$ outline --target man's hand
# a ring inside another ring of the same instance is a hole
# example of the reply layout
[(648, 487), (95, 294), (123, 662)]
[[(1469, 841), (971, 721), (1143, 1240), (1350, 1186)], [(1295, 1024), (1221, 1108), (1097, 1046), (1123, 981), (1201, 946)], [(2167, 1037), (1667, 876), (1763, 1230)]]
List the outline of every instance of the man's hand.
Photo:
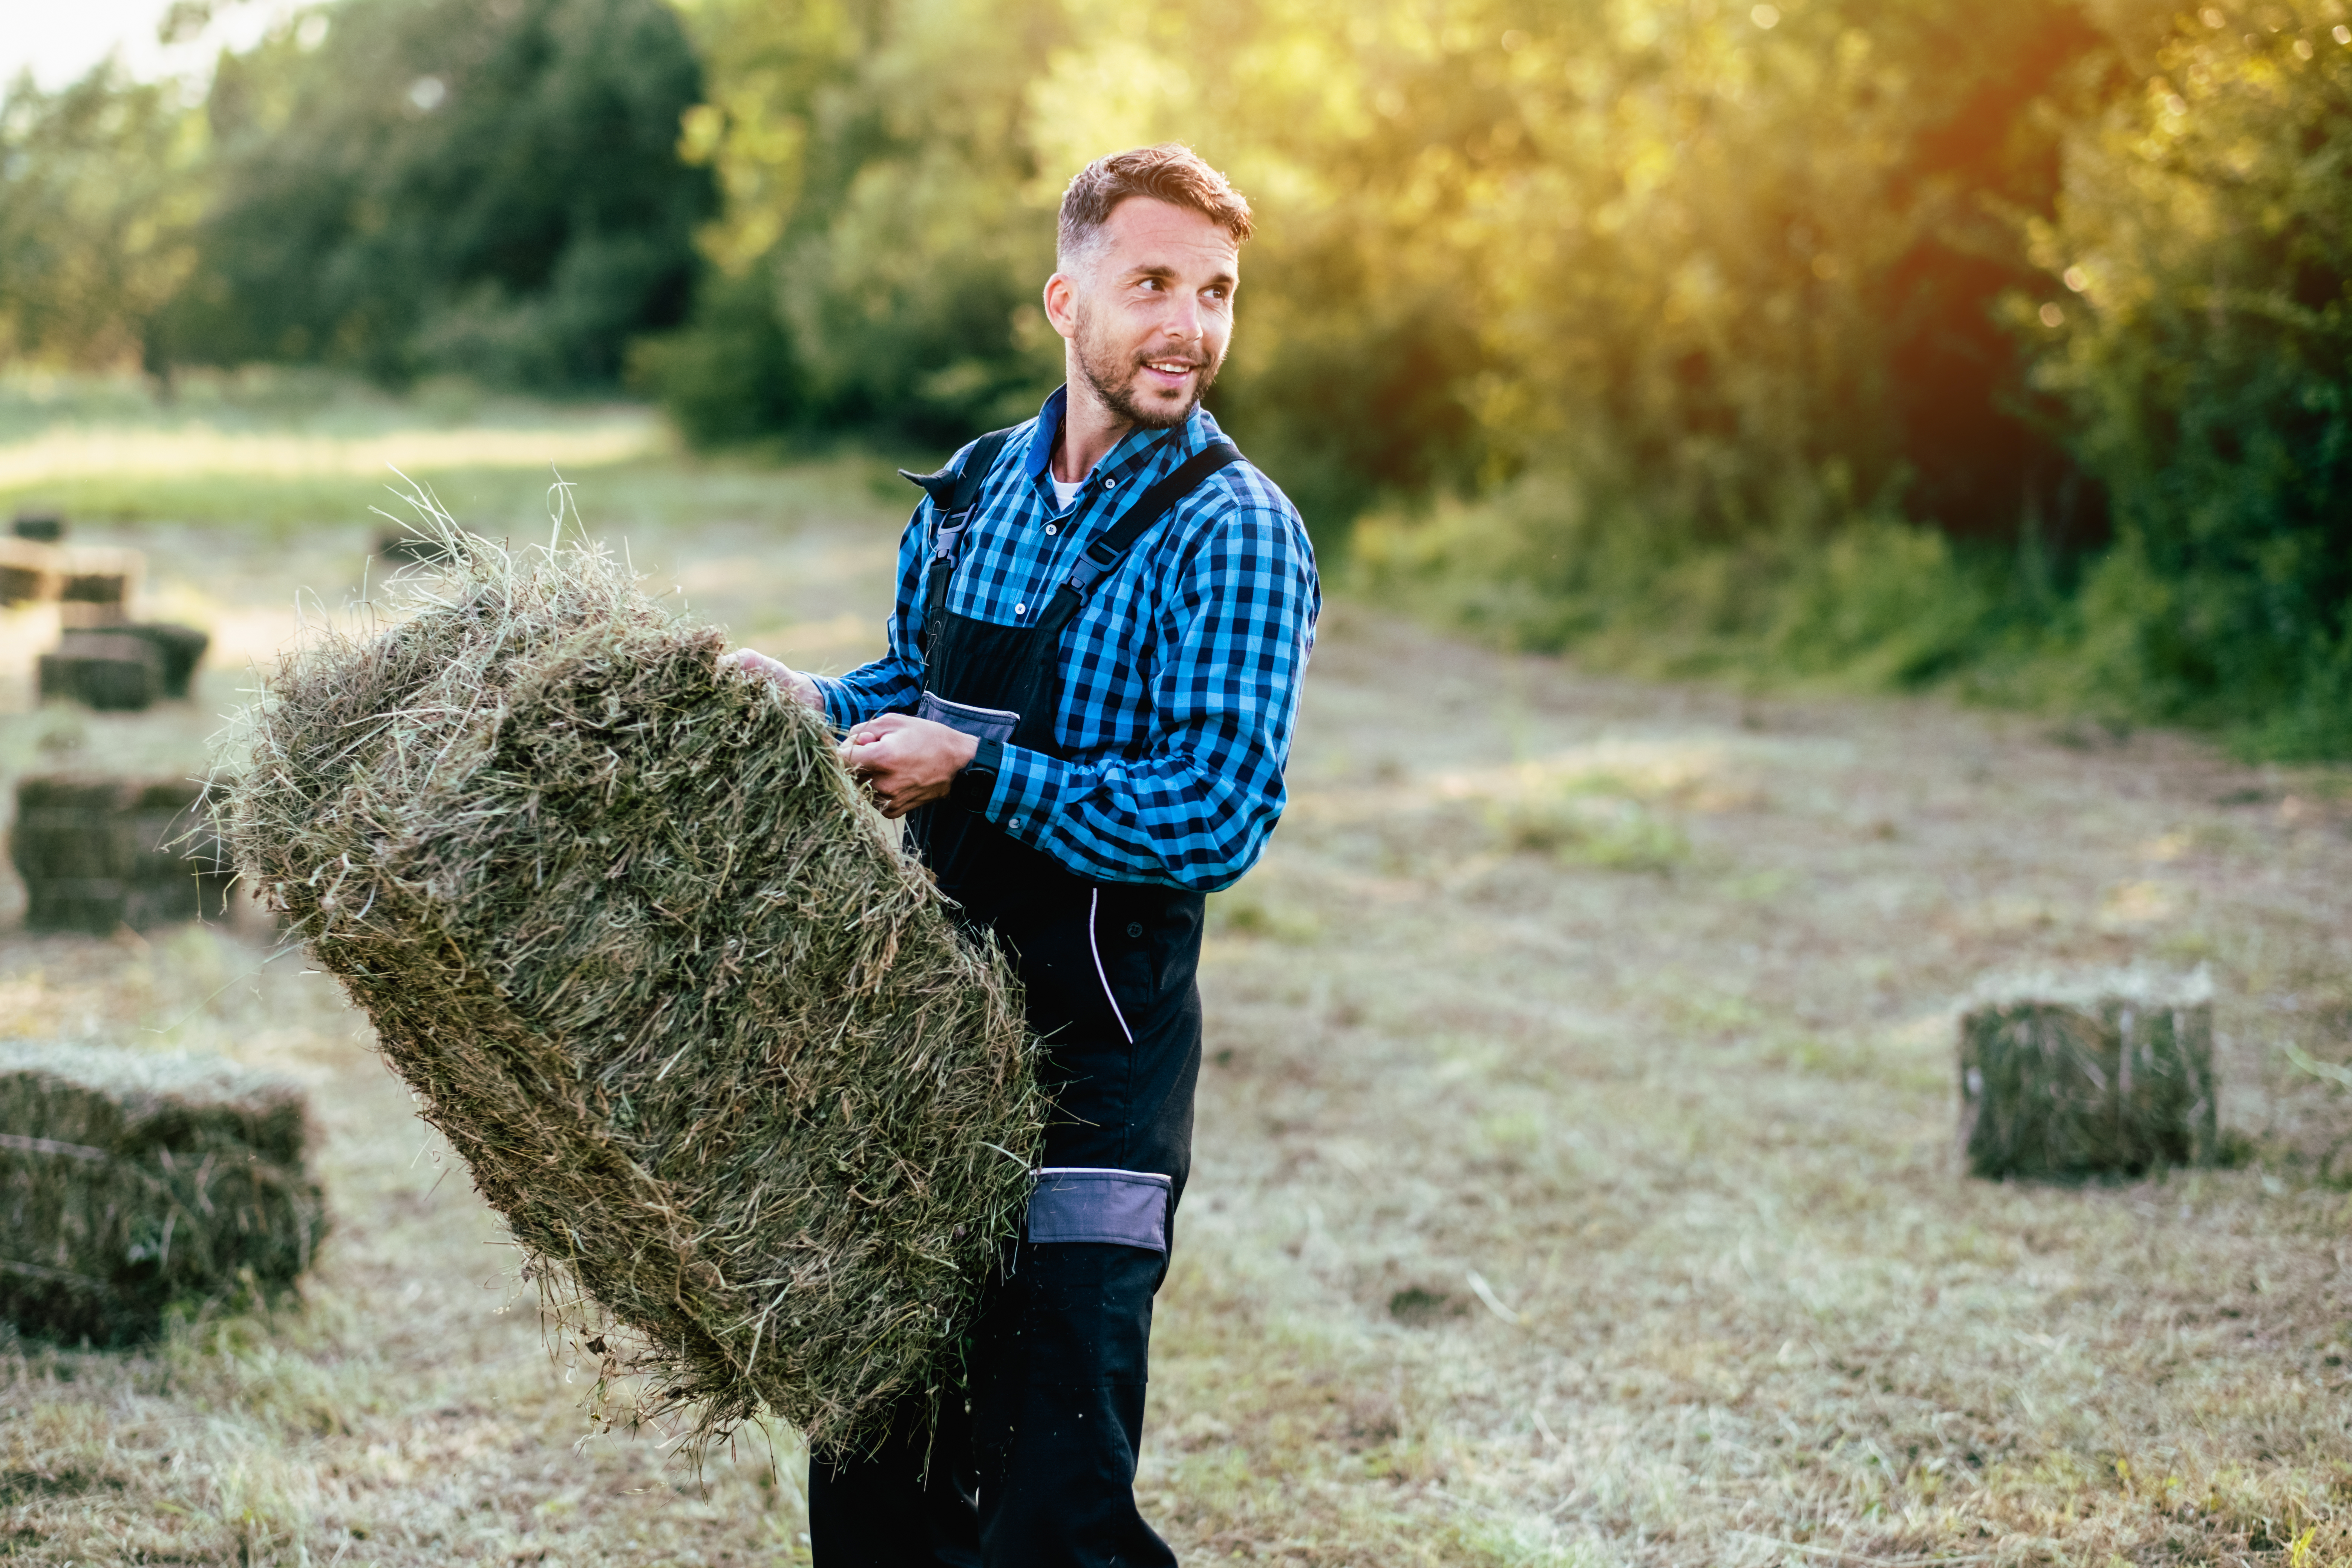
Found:
[(719, 668), (770, 681), (790, 698), (822, 714), (824, 710), (822, 696), (814, 683), (809, 677), (793, 670), (782, 662), (747, 647), (739, 647), (722, 656), (719, 661)]
[(980, 744), (975, 738), (943, 724), (898, 714), (886, 714), (853, 727), (840, 749), (843, 761), (875, 794), (886, 817), (893, 818), (946, 797), (957, 773), (973, 760)]

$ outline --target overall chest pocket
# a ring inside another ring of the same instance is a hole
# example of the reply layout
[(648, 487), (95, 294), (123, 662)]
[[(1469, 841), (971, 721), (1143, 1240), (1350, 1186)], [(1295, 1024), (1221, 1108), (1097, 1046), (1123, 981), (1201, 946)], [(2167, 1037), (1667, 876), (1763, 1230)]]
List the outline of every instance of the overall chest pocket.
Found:
[(940, 723), (981, 741), (992, 741), (1003, 745), (1011, 743), (1023, 716), (1017, 711), (982, 707), (950, 701), (926, 689), (920, 698), (914, 717)]

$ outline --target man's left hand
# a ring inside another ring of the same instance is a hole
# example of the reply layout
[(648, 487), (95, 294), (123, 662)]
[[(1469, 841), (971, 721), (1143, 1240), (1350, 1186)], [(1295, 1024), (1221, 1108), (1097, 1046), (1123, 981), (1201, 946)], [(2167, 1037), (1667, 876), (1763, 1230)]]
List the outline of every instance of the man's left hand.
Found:
[(938, 722), (898, 714), (887, 714), (854, 726), (839, 750), (845, 764), (871, 789), (887, 817), (897, 818), (916, 808), (947, 797), (955, 776), (976, 756), (979, 742), (973, 737)]

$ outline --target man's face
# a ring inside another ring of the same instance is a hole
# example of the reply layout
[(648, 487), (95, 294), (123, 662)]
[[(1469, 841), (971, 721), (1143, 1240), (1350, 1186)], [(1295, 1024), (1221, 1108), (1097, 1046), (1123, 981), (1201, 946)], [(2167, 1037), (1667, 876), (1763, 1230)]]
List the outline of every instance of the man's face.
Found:
[(1046, 307), (1058, 331), (1070, 342), (1075, 374), (1114, 415), (1141, 428), (1170, 428), (1187, 418), (1216, 375), (1230, 340), (1238, 263), (1237, 247), (1228, 231), (1201, 213), (1148, 197), (1129, 197), (1111, 211), (1092, 257), (1075, 274), (1056, 273), (1046, 287)]

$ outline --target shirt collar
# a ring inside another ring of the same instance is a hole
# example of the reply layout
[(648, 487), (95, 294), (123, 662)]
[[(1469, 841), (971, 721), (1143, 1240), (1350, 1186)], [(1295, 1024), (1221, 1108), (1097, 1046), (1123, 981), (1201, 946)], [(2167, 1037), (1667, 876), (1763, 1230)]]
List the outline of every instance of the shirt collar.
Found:
[[(1199, 450), (1219, 437), (1218, 426), (1205, 409), (1196, 406), (1183, 426), (1172, 431), (1138, 429), (1129, 432), (1102, 458), (1089, 476), (1104, 475), (1123, 479), (1160, 454), (1186, 454)], [(1055, 388), (1045, 401), (1034, 422), (1024, 463), (1025, 477), (1033, 482), (1047, 473), (1066, 412), (1067, 385)], [(1162, 437), (1173, 437), (1163, 445)]]

